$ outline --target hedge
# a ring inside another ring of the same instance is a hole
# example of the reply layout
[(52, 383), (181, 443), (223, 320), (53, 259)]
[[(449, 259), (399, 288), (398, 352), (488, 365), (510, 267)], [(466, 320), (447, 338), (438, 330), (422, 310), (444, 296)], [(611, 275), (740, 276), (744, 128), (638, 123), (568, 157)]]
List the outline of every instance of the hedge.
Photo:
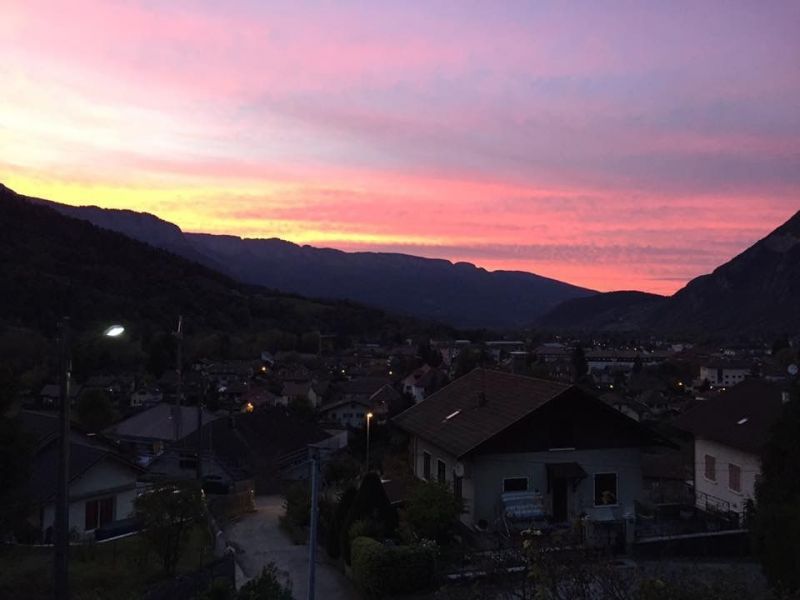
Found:
[(433, 586), (435, 577), (435, 545), (387, 546), (369, 537), (358, 537), (352, 543), (352, 571), (356, 586), (369, 598), (379, 598), (390, 595), (416, 592), (429, 589)]

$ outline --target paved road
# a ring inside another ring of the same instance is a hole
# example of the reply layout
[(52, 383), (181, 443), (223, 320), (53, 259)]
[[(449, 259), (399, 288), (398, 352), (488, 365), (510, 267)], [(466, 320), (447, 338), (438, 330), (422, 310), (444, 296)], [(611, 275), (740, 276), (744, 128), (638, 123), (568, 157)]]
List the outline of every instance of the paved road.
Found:
[[(281, 496), (264, 496), (256, 498), (257, 512), (245, 516), (238, 521), (225, 527), (225, 536), (237, 550), (236, 559), (242, 571), (243, 581), (237, 581), (237, 586), (258, 574), (266, 563), (274, 562), (292, 584), (293, 594), (296, 600), (306, 600), (308, 593), (308, 546), (294, 545), (288, 536), (279, 527), (279, 518), (283, 513)], [(317, 555), (316, 584), (316, 598), (320, 600), (356, 600), (360, 598), (349, 580), (337, 569), (328, 562), (324, 549), (319, 547)]]

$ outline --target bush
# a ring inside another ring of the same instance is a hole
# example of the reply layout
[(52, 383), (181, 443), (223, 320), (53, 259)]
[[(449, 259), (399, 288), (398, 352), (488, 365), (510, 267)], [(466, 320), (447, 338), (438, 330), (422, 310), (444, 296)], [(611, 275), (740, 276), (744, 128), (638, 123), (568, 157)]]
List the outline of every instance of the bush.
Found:
[(405, 546), (386, 546), (371, 538), (359, 537), (352, 542), (352, 561), (353, 575), (356, 585), (369, 598), (380, 598), (388, 595), (412, 593), (430, 589), (435, 582), (435, 563), (436, 549), (434, 544)]
[(307, 482), (298, 482), (288, 486), (284, 493), (285, 498), (284, 503), (285, 514), (287, 519), (293, 524), (300, 527), (307, 527), (310, 523), (311, 496), (309, 486)]
[(340, 497), (333, 513), (331, 521), (328, 525), (328, 529), (326, 541), (326, 548), (330, 557), (337, 560), (341, 555), (341, 531), (351, 506), (358, 491), (353, 487), (349, 487)]
[(423, 482), (416, 486), (409, 497), (405, 513), (406, 521), (415, 535), (420, 538), (435, 540), (441, 544), (447, 543), (451, 537), (459, 516), (463, 510), (463, 505), (446, 486), (433, 482)]
[(392, 536), (397, 529), (398, 521), (396, 510), (389, 502), (379, 476), (373, 473), (369, 473), (365, 476), (348, 512), (347, 516), (340, 530), (341, 548), (342, 554), (346, 563), (350, 565), (350, 543), (349, 530), (356, 521), (366, 519), (372, 519), (380, 523), (384, 536)]
[(272, 563), (269, 564), (263, 568), (259, 576), (251, 580), (242, 587), (235, 596), (235, 600), (293, 600), (291, 587), (283, 585), (279, 580), (277, 567)]

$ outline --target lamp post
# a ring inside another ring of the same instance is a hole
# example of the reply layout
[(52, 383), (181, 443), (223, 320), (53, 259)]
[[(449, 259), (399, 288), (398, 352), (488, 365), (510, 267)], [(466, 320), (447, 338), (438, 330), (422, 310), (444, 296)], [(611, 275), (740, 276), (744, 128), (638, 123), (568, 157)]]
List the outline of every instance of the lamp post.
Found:
[(367, 412), (366, 415), (366, 469), (368, 473), (370, 469), (370, 422), (373, 417), (373, 412)]
[[(54, 518), (55, 549), (54, 556), (54, 597), (60, 600), (69, 600), (69, 577), (68, 573), (69, 553), (69, 467), (70, 441), (70, 389), (71, 377), (70, 324), (69, 317), (64, 317), (59, 324), (60, 335), (59, 340), (60, 406), (60, 437), (56, 503)], [(103, 336), (117, 338), (126, 330), (120, 325), (112, 325), (103, 332)]]

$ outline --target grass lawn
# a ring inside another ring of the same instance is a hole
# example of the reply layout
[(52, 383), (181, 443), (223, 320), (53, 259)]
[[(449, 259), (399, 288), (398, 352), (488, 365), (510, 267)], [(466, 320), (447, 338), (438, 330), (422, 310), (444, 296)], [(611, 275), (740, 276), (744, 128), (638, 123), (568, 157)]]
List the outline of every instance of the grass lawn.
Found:
[[(164, 579), (158, 558), (139, 536), (134, 536), (116, 541), (71, 547), (70, 560), (70, 574), (71, 596), (74, 600), (127, 599), (139, 599), (148, 587)], [(0, 546), (0, 598), (23, 598), (35, 600), (52, 598), (52, 574), (53, 548), (34, 548), (22, 546)], [(193, 571), (212, 559), (211, 540), (208, 530), (204, 525), (198, 525), (192, 530), (189, 541), (179, 563), (178, 573)]]

